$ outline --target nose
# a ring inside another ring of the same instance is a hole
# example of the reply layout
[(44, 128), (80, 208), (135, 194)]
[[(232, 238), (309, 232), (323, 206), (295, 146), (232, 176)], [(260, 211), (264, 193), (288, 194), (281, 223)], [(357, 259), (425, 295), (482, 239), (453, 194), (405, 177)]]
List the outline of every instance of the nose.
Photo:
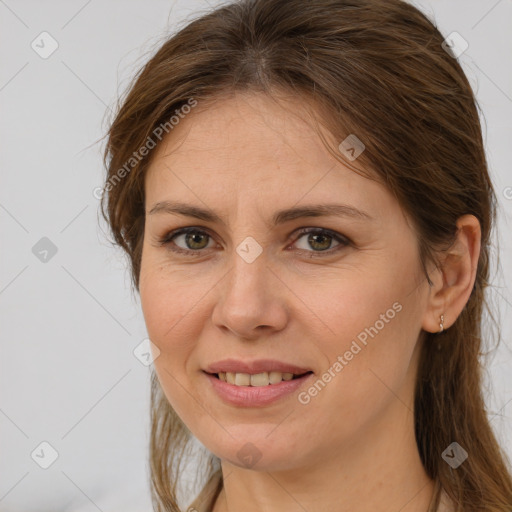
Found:
[(238, 338), (249, 340), (254, 340), (283, 329), (288, 320), (288, 313), (286, 305), (286, 300), (288, 289), (279, 278), (277, 271), (269, 266), (264, 250), (255, 260), (250, 263), (238, 254), (234, 252), (232, 268), (217, 286), (218, 299), (212, 313), (212, 322), (220, 329), (233, 334)]

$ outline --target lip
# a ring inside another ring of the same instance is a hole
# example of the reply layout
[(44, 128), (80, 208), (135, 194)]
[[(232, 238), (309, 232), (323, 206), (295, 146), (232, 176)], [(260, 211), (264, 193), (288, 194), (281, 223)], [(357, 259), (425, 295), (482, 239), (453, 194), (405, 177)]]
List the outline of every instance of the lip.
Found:
[(226, 403), (239, 407), (263, 407), (291, 395), (313, 377), (315, 373), (309, 373), (301, 377), (287, 381), (282, 381), (277, 384), (270, 384), (266, 386), (238, 386), (222, 381), (215, 376), (203, 371), (203, 373), (218, 396)]
[(306, 368), (276, 360), (266, 359), (262, 359), (246, 362), (233, 359), (225, 359), (208, 365), (203, 371), (210, 373), (226, 372), (255, 374), (265, 372), (275, 371), (285, 373), (302, 374), (313, 370), (309, 368)]

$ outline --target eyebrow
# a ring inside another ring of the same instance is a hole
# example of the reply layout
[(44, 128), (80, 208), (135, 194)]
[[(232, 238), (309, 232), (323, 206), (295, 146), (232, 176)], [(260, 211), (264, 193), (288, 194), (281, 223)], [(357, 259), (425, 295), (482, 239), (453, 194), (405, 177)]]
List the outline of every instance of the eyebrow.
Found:
[[(321, 204), (317, 205), (308, 205), (280, 210), (275, 213), (272, 219), (273, 225), (278, 225), (295, 219), (309, 217), (332, 216), (347, 217), (359, 220), (374, 220), (369, 214), (352, 206), (340, 204)], [(156, 203), (149, 212), (149, 215), (160, 214), (171, 214), (192, 217), (201, 220), (226, 225), (222, 218), (210, 209), (206, 209), (200, 207), (179, 202), (162, 201)]]

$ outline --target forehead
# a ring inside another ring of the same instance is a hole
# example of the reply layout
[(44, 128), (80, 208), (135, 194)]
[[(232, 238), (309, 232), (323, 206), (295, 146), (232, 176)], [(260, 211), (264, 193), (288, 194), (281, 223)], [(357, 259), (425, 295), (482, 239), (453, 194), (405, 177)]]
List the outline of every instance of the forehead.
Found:
[[(208, 161), (208, 166), (228, 168), (244, 162), (250, 163), (263, 160), (272, 160), (278, 162), (286, 162), (304, 160), (315, 160), (316, 164), (325, 156), (326, 151), (312, 125), (314, 121), (306, 110), (304, 101), (296, 97), (280, 97), (279, 100), (262, 93), (239, 93), (208, 102), (205, 106), (200, 104), (180, 121), (166, 136), (157, 149), (157, 159), (172, 152), (174, 161), (193, 160)], [(324, 157), (325, 163), (329, 163), (330, 159)], [(215, 154), (215, 160), (209, 157)]]
[[(278, 101), (262, 93), (241, 93), (197, 106), (180, 120), (158, 146), (145, 178), (146, 195), (152, 201), (165, 200), (169, 194), (174, 199), (186, 197), (197, 204), (198, 198), (212, 207), (235, 196), (242, 202), (245, 198), (253, 200), (256, 195), (270, 205), (276, 202), (297, 203), (303, 198), (305, 202), (339, 202), (345, 199), (352, 204), (373, 201), (379, 196), (387, 193), (383, 186), (356, 173), (330, 154), (315, 129), (315, 120), (304, 106), (304, 100), (296, 97), (280, 97)], [(331, 133), (319, 127), (327, 141), (336, 149), (337, 143)]]
[[(285, 169), (292, 164), (298, 172), (303, 170), (310, 162), (316, 167), (333, 165), (334, 161), (328, 154), (313, 125), (315, 121), (308, 110), (305, 99), (295, 96), (284, 96), (274, 97), (263, 93), (247, 92), (240, 92), (230, 95), (200, 103), (186, 115), (182, 115), (178, 123), (170, 129), (156, 149), (149, 171), (159, 167), (162, 159), (164, 164), (172, 162), (178, 167), (194, 168), (196, 162), (201, 162), (203, 169), (213, 169), (217, 171), (249, 168), (254, 172), (256, 166), (261, 172), (279, 167)], [(328, 138), (334, 139), (329, 132), (323, 130), (324, 135)], [(267, 165), (263, 168), (260, 164), (263, 160)]]

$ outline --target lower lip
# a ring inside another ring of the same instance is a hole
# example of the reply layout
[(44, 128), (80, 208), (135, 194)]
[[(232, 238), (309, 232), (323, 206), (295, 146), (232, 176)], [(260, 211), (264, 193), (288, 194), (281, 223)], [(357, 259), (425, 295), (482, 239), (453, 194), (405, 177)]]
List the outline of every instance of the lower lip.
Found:
[(270, 384), (266, 386), (238, 386), (222, 381), (213, 375), (203, 372), (210, 382), (217, 394), (227, 403), (241, 407), (258, 407), (268, 405), (294, 393), (297, 389), (306, 383), (314, 374), (310, 373), (298, 378), (287, 381), (282, 381), (277, 384)]

